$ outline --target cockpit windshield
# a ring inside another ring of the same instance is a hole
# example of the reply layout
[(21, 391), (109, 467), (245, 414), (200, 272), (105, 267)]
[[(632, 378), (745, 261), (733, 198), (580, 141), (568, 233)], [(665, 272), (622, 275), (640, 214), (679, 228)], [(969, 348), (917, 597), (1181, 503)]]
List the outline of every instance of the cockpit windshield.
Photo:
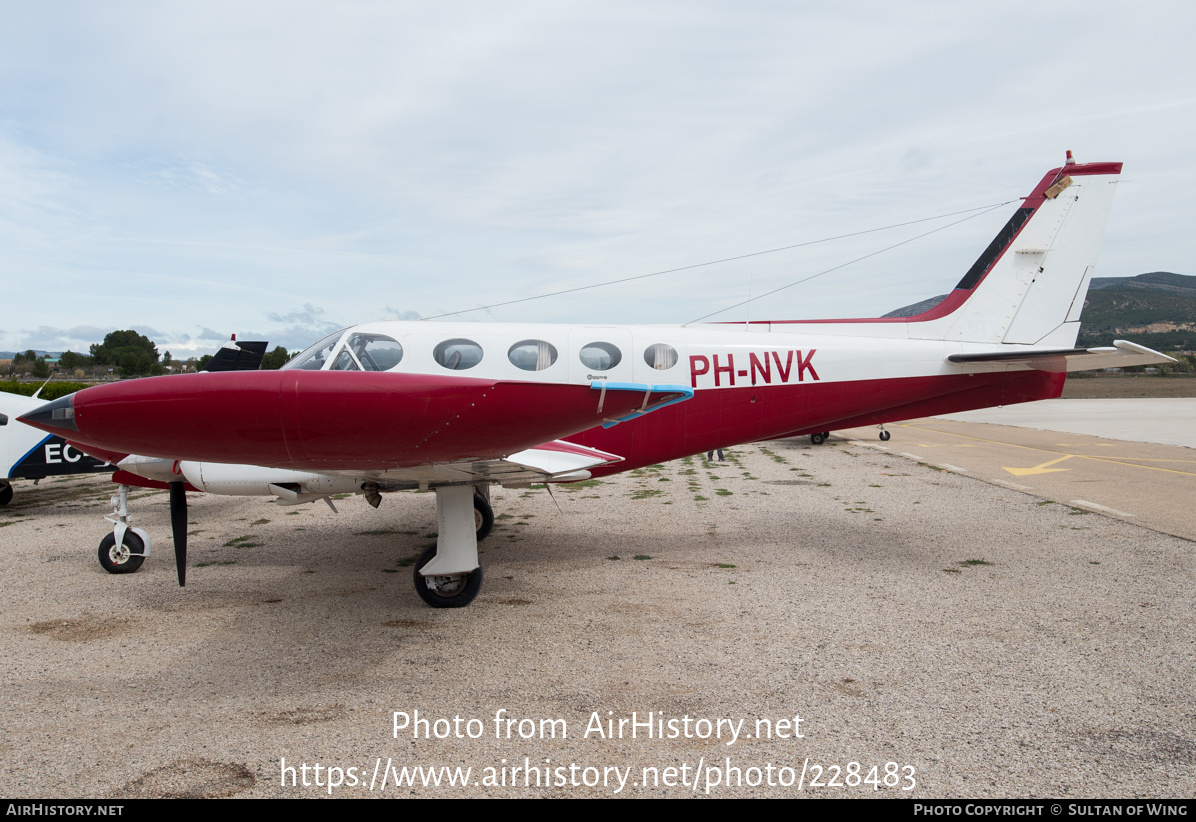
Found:
[(343, 329), (322, 339), (302, 352), (283, 366), (283, 370), (297, 369), (302, 370), (323, 370), (330, 354), (344, 332)]
[(386, 335), (355, 332), (348, 335), (343, 344), (338, 345), (345, 331), (340, 331), (321, 340), (304, 351), (283, 367), (287, 369), (358, 371), (387, 371), (397, 366), (404, 356), (403, 346), (396, 340)]

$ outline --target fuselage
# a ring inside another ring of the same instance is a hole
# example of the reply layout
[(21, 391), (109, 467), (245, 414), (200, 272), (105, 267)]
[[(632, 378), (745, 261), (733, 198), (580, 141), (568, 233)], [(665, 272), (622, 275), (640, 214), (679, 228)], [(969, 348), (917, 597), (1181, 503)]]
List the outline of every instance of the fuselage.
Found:
[[(603, 474), (738, 443), (1059, 395), (1064, 377), (1014, 366), (996, 373), (971, 373), (945, 358), (969, 348), (965, 343), (863, 336), (857, 324), (852, 333), (811, 333), (809, 325), (594, 325), (382, 322), (354, 326), (313, 345), (280, 371), (182, 375), (129, 381), (86, 389), (73, 396), (73, 441), (110, 451), (165, 458), (324, 471), (384, 470), (431, 463), (500, 458), (553, 439), (563, 439), (623, 456), (624, 462), (595, 471)], [(692, 388), (693, 398), (611, 427), (602, 426), (643, 406), (650, 388), (660, 397), (671, 385)]]

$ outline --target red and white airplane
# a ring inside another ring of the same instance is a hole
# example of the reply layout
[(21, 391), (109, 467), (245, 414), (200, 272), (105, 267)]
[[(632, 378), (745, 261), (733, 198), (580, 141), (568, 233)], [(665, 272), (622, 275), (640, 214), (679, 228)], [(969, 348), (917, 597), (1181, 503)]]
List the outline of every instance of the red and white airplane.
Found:
[[(476, 545), (494, 519), (486, 500), (490, 486), (577, 481), (745, 442), (810, 434), (817, 442), (834, 429), (1059, 397), (1068, 371), (1167, 362), (1172, 358), (1123, 340), (1108, 348), (1075, 349), (1079, 318), (1122, 164), (1075, 164), (1068, 152), (1068, 163), (1046, 174), (947, 298), (928, 312), (908, 318), (639, 326), (381, 322), (349, 327), (314, 344), (278, 371), (166, 376), (92, 387), (23, 415), (20, 420), (61, 436), (98, 456), (122, 457), (117, 482), (169, 484), (180, 585), (185, 580), (186, 488), (228, 494), (273, 496), (282, 504), (307, 502), (346, 492), (360, 493), (375, 507), (384, 491), (419, 489), (437, 493), (439, 540), (415, 565), (415, 588), (429, 605), (452, 608), (472, 602), (483, 580)], [(110, 546), (114, 563), (139, 561), (148, 550), (128, 528), (122, 493)]]

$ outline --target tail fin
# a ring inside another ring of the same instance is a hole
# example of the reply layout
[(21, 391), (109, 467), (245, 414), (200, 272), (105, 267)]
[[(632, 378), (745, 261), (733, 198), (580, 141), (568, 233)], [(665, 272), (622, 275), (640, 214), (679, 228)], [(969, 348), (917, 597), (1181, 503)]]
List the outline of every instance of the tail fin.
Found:
[(909, 319), (909, 337), (991, 343), (1013, 343), (1064, 348), (1074, 345), (1079, 329), (1079, 320), (1122, 165), (1118, 163), (1074, 164), (1068, 151), (1068, 164), (1048, 172), (948, 297), (931, 311)]
[(254, 341), (236, 342), (235, 338), (220, 348), (200, 371), (213, 372), (258, 370), (263, 359), (268, 345), (268, 341)]

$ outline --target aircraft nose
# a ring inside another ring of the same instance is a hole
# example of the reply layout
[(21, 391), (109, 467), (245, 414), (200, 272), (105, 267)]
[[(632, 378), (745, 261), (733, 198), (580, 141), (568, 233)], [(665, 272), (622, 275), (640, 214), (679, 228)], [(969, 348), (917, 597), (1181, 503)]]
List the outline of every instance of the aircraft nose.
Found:
[(47, 403), (32, 411), (20, 416), (19, 421), (52, 433), (60, 431), (78, 432), (75, 420), (74, 393)]

